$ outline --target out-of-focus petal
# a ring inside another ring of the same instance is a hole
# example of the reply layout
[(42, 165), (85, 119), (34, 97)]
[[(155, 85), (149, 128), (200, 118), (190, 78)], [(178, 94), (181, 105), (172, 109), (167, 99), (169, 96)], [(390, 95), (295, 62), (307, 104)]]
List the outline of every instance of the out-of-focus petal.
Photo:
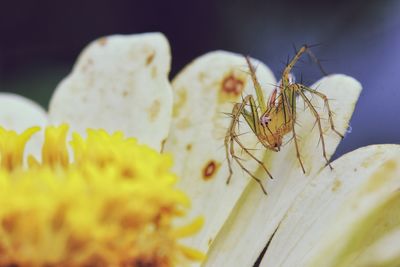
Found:
[(367, 249), (365, 251), (354, 265), (354, 267), (389, 267), (393, 267), (400, 266), (400, 227), (388, 233), (374, 243)]
[(146, 33), (148, 34), (129, 35), (125, 36), (119, 35), (104, 37), (93, 42), (83, 51), (73, 69), (72, 73), (59, 84), (50, 102), (49, 114), (52, 123), (58, 123), (66, 122), (71, 125), (71, 129), (84, 134), (87, 128), (103, 128), (109, 132), (122, 131), (128, 136), (136, 137), (140, 142), (160, 150), (162, 141), (167, 137), (170, 124), (172, 108), (172, 92), (168, 78), (171, 58), (169, 45), (167, 39), (161, 33)]
[[(48, 116), (44, 109), (38, 104), (26, 98), (16, 94), (8, 93), (0, 93), (0, 125), (5, 128), (21, 133), (27, 129), (34, 126), (45, 126), (48, 122)], [(25, 156), (32, 154), (36, 157), (40, 159), (41, 150), (41, 146), (43, 142), (43, 132), (37, 133), (27, 142), (25, 150)]]
[(385, 234), (400, 226), (400, 218), (399, 214), (400, 206), (400, 145), (377, 145), (362, 148), (347, 154), (334, 162), (335, 170), (326, 169), (312, 179), (305, 189), (298, 197), (278, 229), (265, 255), (261, 266), (324, 266), (328, 267), (363, 266), (380, 266), (378, 265), (363, 265), (359, 258), (366, 257), (367, 248)]
[[(181, 177), (180, 186), (191, 198), (193, 207), (191, 211), (193, 216), (201, 215), (205, 216), (205, 224), (199, 235), (187, 239), (187, 244), (206, 252), (232, 210), (236, 202), (245, 189), (251, 179), (233, 162), (234, 174), (229, 185), (225, 184), (228, 177), (228, 166), (225, 155), (224, 140), (231, 119), (229, 115), (232, 111), (233, 103), (242, 101), (242, 94), (254, 93), (253, 87), (244, 56), (222, 51), (218, 51), (209, 53), (198, 58), (191, 63), (173, 80), (174, 100), (173, 118), (170, 135), (167, 140), (164, 151), (174, 154), (175, 160), (175, 171)], [(254, 61), (261, 84), (270, 91), (276, 82), (270, 70), (262, 63)], [(251, 148), (255, 146), (256, 140), (250, 129), (244, 124), (240, 124), (241, 133), (248, 132), (242, 137), (246, 145)], [(254, 172), (258, 166), (254, 161), (237, 149), (238, 156), (244, 158), (246, 166)], [(259, 155), (257, 151), (251, 151)]]

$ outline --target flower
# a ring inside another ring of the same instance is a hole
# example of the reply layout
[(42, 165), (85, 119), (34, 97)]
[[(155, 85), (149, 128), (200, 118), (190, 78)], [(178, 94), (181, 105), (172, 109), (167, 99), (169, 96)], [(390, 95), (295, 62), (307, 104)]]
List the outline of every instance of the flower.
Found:
[(21, 155), (28, 139), (38, 128), (30, 128), (21, 134), (0, 127), (0, 150), (1, 154), (0, 187), (0, 203), (2, 207), (0, 214), (0, 266), (160, 266), (173, 266), (184, 263), (185, 258), (197, 260), (203, 258), (201, 253), (179, 244), (176, 239), (193, 234), (202, 226), (202, 217), (198, 218), (191, 224), (178, 228), (171, 226), (172, 219), (185, 215), (190, 202), (185, 194), (173, 186), (176, 182), (176, 176), (169, 171), (172, 163), (170, 156), (162, 155), (144, 145), (139, 145), (134, 138), (125, 138), (122, 132), (117, 132), (111, 135), (102, 130), (88, 130), (86, 139), (75, 132), (71, 142), (75, 160), (70, 163), (65, 142), (68, 130), (67, 124), (57, 127), (51, 126), (47, 127), (41, 162), (34, 157), (30, 158), (29, 167), (23, 168)]
[[(241, 154), (247, 167), (265, 180), (268, 196), (264, 195), (258, 185), (236, 166), (230, 184), (225, 184), (228, 173), (223, 142), (229, 122), (222, 114), (232, 112), (232, 102), (240, 101), (241, 94), (254, 93), (242, 56), (222, 51), (211, 52), (195, 60), (173, 79), (171, 88), (167, 79), (170, 58), (168, 44), (163, 36), (152, 34), (126, 37), (112, 36), (93, 42), (81, 55), (71, 74), (60, 84), (51, 100), (49, 118), (52, 123), (68, 122), (74, 130), (83, 133), (86, 128), (103, 128), (110, 132), (120, 129), (128, 136), (134, 136), (141, 142), (174, 155), (173, 171), (181, 177), (178, 186), (191, 198), (192, 208), (188, 216), (193, 218), (201, 213), (205, 218), (205, 224), (199, 233), (183, 240), (184, 244), (208, 253), (202, 266), (252, 266), (259, 259), (261, 266), (368, 266), (372, 262), (377, 266), (396, 266), (399, 260), (398, 249), (384, 255), (379, 253), (398, 242), (398, 220), (399, 158), (399, 147), (395, 145), (371, 146), (354, 151), (333, 162), (333, 171), (325, 168), (317, 130), (313, 129), (315, 120), (310, 113), (299, 110), (297, 118), (301, 152), (306, 171), (305, 176), (301, 171), (293, 145), (288, 142), (278, 153), (262, 150), (254, 151), (267, 165), (275, 179), (269, 181), (256, 162)], [(336, 74), (325, 77), (312, 86), (329, 97), (336, 127), (341, 133), (345, 132), (362, 86), (354, 79), (345, 75)], [(276, 81), (268, 67), (254, 59), (258, 76), (266, 95), (270, 94)], [(322, 120), (328, 158), (333, 154), (341, 138), (329, 129), (329, 124)], [(256, 148), (256, 139), (249, 133), (240, 136), (247, 147)], [(322, 114), (323, 103), (314, 97), (314, 104)], [(107, 154), (100, 151), (95, 152), (105, 156), (99, 158), (100, 162), (107, 160)], [(244, 124), (239, 126), (242, 133), (249, 131)]]

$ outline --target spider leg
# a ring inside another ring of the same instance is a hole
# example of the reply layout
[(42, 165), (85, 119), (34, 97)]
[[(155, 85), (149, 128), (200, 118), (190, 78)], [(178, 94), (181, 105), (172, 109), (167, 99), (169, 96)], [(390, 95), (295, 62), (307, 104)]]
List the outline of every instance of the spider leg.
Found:
[(238, 135), (235, 135), (231, 138), (234, 139), (236, 143), (241, 147), (246, 154), (247, 154), (253, 159), (260, 165), (261, 165), (264, 170), (268, 175), (271, 179), (273, 179), (272, 175), (270, 173), (262, 161), (261, 161), (251, 153), (250, 153), (249, 149), (246, 148), (241, 142), (237, 136)]
[(258, 183), (262, 190), (265, 195), (267, 195), (267, 192), (260, 179), (258, 178), (254, 175), (241, 163), (239, 158), (235, 155), (233, 154), (232, 156), (233, 158), (242, 169), (253, 179)]
[(263, 113), (266, 111), (267, 107), (265, 103), (265, 100), (263, 92), (260, 84), (257, 78), (256, 74), (256, 70), (251, 61), (250, 57), (246, 56), (245, 58), (248, 66), (253, 84), (255, 90), (258, 103), (260, 107), (261, 113)]
[[(258, 130), (259, 132), (258, 122), (255, 122), (255, 119), (258, 119), (258, 115), (257, 110), (254, 105), (254, 101), (252, 95), (247, 95), (242, 103), (235, 104), (232, 111), (232, 118), (231, 123), (227, 131), (224, 142), (225, 146), (226, 157), (228, 162), (229, 170), (229, 174), (226, 182), (228, 185), (233, 174), (231, 158), (236, 161), (238, 165), (258, 183), (265, 194), (267, 193), (260, 179), (251, 173), (243, 164), (235, 153), (234, 144), (236, 143), (242, 150), (259, 164), (264, 169), (272, 180), (272, 176), (262, 161), (255, 157), (241, 142), (238, 137), (239, 136), (236, 132), (236, 127), (238, 123), (240, 115), (244, 116), (249, 125), (257, 136)], [(244, 108), (249, 102), (253, 111), (249, 114), (244, 112)], [(253, 118), (253, 122), (249, 121)], [(251, 115), (251, 118), (248, 117)]]
[(282, 74), (282, 83), (284, 86), (285, 87), (288, 85), (289, 81), (289, 75), (291, 71), (295, 65), (302, 55), (304, 53), (308, 50), (308, 46), (307, 45), (303, 45), (297, 52), (295, 56), (293, 58), (287, 65), (284, 70)]
[(228, 164), (229, 172), (227, 181), (227, 185), (230, 181), (231, 177), (233, 173), (231, 160), (230, 155), (232, 154), (231, 152), (233, 149), (233, 139), (232, 137), (235, 133), (235, 129), (240, 113), (239, 109), (241, 105), (242, 104), (238, 103), (236, 104), (235, 104), (232, 110), (232, 119), (224, 140), (225, 149), (226, 157)]
[(337, 131), (334, 125), (333, 118), (333, 113), (329, 105), (329, 101), (326, 95), (313, 89), (303, 85), (301, 85), (301, 88), (307, 91), (320, 97), (324, 102), (325, 106), (326, 106), (328, 111), (329, 121), (332, 131), (333, 131), (343, 139), (344, 137), (344, 135)]
[(319, 69), (322, 73), (325, 76), (329, 75), (328, 74), (323, 67), (321, 63), (321, 62), (309, 48), (309, 45), (306, 50), (307, 53), (310, 57), (312, 61), (316, 64), (317, 64), (317, 65)]
[(302, 161), (299, 147), (298, 142), (298, 140), (295, 127), (296, 119), (296, 100), (294, 97), (295, 91), (296, 90), (291, 88), (294, 86), (289, 86), (287, 90), (290, 91), (287, 93), (292, 94), (292, 99), (295, 101), (292, 101), (292, 105), (290, 105), (289, 101), (287, 98), (286, 94), (282, 94), (285, 102), (288, 108), (288, 113), (291, 114), (290, 117), (292, 130), (294, 142), (295, 143), (296, 155), (297, 158), (304, 174), (305, 174), (305, 169)]
[(325, 158), (327, 165), (331, 168), (329, 169), (333, 169), (327, 156), (325, 144), (321, 122), (321, 120), (320, 116), (309, 99), (307, 97), (301, 89), (303, 86), (299, 84), (293, 84), (293, 87), (296, 91), (303, 99), (309, 107), (311, 111), (315, 118), (316, 118), (319, 131), (320, 138), (322, 146), (323, 153), (323, 157)]

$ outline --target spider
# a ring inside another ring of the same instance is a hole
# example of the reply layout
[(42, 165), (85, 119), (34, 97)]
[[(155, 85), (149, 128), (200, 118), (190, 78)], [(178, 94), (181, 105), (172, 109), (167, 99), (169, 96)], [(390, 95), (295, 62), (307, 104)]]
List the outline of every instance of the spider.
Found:
[[(241, 149), (261, 166), (272, 180), (272, 175), (262, 161), (256, 158), (241, 142), (236, 131), (239, 121), (241, 115), (259, 141), (266, 149), (277, 152), (279, 151), (282, 144), (283, 137), (287, 134), (292, 133), (296, 151), (296, 156), (304, 174), (305, 170), (301, 157), (295, 126), (296, 122), (296, 104), (299, 96), (309, 108), (312, 114), (316, 119), (316, 123), (318, 127), (322, 148), (322, 153), (327, 165), (332, 169), (330, 162), (327, 156), (320, 115), (304, 92), (307, 92), (321, 98), (327, 108), (330, 126), (333, 131), (342, 138), (344, 137), (341, 133), (336, 130), (333, 121), (333, 113), (330, 108), (327, 96), (303, 84), (295, 82), (291, 72), (294, 66), (303, 54), (307, 53), (319, 64), (316, 58), (307, 45), (303, 45), (287, 65), (284, 70), (280, 82), (273, 91), (270, 96), (268, 102), (266, 102), (260, 84), (257, 79), (255, 68), (252, 64), (248, 56), (246, 60), (254, 87), (256, 93), (256, 97), (250, 94), (244, 97), (241, 103), (236, 103), (233, 107), (231, 115), (231, 121), (224, 140), (225, 149), (229, 170), (229, 175), (226, 183), (229, 184), (233, 172), (232, 167), (232, 159), (251, 177), (258, 183), (265, 194), (268, 194), (261, 181), (243, 165), (240, 158), (235, 153), (234, 146), (235, 142)], [(250, 109), (245, 109), (248, 105)]]

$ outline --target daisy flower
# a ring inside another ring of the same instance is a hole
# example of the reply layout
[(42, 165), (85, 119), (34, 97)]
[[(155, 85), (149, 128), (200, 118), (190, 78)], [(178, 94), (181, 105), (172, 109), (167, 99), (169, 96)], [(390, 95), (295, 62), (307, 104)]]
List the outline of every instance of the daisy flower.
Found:
[[(21, 131), (29, 126), (67, 123), (75, 134), (68, 135), (67, 126), (47, 127), (46, 134), (33, 127), (19, 135), (22, 141), (14, 142), (15, 132), (3, 130), (6, 137), (3, 142), (5, 157), (4, 187), (10, 194), (15, 190), (15, 202), (32, 207), (32, 226), (18, 215), (12, 218), (18, 229), (14, 242), (31, 256), (19, 264), (53, 262), (55, 255), (67, 256), (65, 236), (77, 232), (85, 249), (73, 250), (78, 254), (56, 263), (72, 264), (73, 259), (80, 264), (87, 260), (96, 266), (143, 266), (180, 266), (186, 263), (183, 259), (200, 260), (202, 251), (206, 256), (202, 261), (192, 261), (193, 266), (252, 266), (257, 262), (262, 266), (396, 266), (400, 264), (399, 227), (400, 149), (398, 145), (375, 145), (353, 151), (332, 162), (333, 170), (325, 167), (318, 130), (314, 129), (315, 119), (301, 103), (297, 105), (297, 133), (300, 137), (300, 149), (306, 173), (301, 171), (293, 143), (288, 138), (280, 152), (268, 151), (260, 147), (247, 126), (240, 123), (241, 139), (268, 167), (275, 179), (271, 181), (257, 163), (237, 150), (247, 168), (263, 181), (268, 194), (264, 194), (257, 183), (235, 164), (231, 181), (227, 185), (228, 169), (223, 141), (231, 119), (223, 114), (230, 113), (234, 102), (240, 102), (242, 95), (255, 94), (243, 56), (223, 51), (210, 52), (196, 59), (181, 71), (170, 83), (168, 79), (171, 58), (168, 42), (162, 34), (154, 33), (128, 36), (110, 36), (94, 41), (82, 52), (70, 75), (65, 78), (55, 90), (48, 113), (29, 101), (13, 95), (2, 95), (0, 120), (5, 127)], [(335, 125), (339, 132), (345, 133), (361, 89), (360, 82), (342, 73), (324, 77), (311, 86), (329, 97)], [(252, 58), (265, 95), (270, 95), (277, 81), (267, 66)], [(328, 157), (332, 156), (341, 138), (332, 131), (325, 116), (322, 123)], [(140, 177), (139, 191), (131, 192), (125, 176)], [(122, 215), (137, 214), (125, 225), (110, 225), (107, 219), (121, 222)], [(24, 157), (30, 172), (41, 178), (33, 184), (31, 174), (21, 174)], [(320, 114), (326, 114), (323, 102), (313, 97), (313, 104)], [(163, 214), (166, 227), (159, 233), (156, 214)], [(62, 220), (61, 231), (53, 228), (51, 219)], [(128, 227), (139, 223), (143, 222), (144, 233)], [(32, 136), (23, 156), (20, 146)], [(11, 252), (6, 252), (0, 259), (16, 259)], [(38, 156), (37, 147), (43, 143), (43, 153)], [(108, 197), (115, 200), (114, 205), (106, 206)], [(29, 242), (23, 242), (22, 234), (29, 236)], [(71, 148), (65, 145), (65, 139), (71, 140)], [(129, 198), (129, 194), (138, 194), (139, 198)], [(34, 245), (39, 239), (43, 247)], [(187, 209), (188, 197), (192, 207)], [(173, 165), (168, 155), (173, 155)], [(80, 193), (76, 199), (70, 196)], [(149, 218), (151, 227), (144, 218)]]

